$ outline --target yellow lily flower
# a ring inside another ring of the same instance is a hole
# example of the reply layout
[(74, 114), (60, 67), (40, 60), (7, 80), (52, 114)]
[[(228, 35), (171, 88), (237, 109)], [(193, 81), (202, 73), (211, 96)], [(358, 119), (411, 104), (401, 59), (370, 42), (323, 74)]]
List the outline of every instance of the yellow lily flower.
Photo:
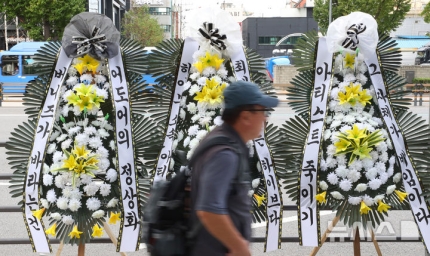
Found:
[(333, 145), (336, 147), (336, 153), (344, 151), (351, 145), (351, 142), (347, 140), (341, 139)]
[(378, 209), (377, 207), (378, 212), (383, 213), (383, 212), (387, 212), (391, 207), (390, 205), (383, 203), (380, 199), (378, 202)]
[(101, 237), (103, 234), (103, 228), (99, 227), (98, 224), (95, 224), (93, 227), (93, 231), (92, 236), (95, 237)]
[(205, 84), (205, 88), (206, 86), (207, 88), (212, 90), (213, 89), (217, 87), (218, 85), (218, 81), (217, 83), (216, 79), (212, 78), (211, 79), (207, 79)]
[(265, 199), (266, 201), (266, 199), (265, 195), (260, 196), (256, 194), (253, 195), (254, 197), (257, 201), (257, 205), (259, 208), (262, 204)]
[(80, 146), (82, 147), (77, 146), (76, 145), (72, 151), (72, 155), (73, 153), (77, 158), (81, 158), (82, 157), (86, 158), (90, 152), (91, 151), (87, 150), (85, 145)]
[(207, 51), (204, 57), (200, 57), (200, 61), (203, 63), (204, 67), (204, 68), (209, 66), (213, 67), (217, 70), (219, 69), (224, 60), (224, 59), (219, 58), (218, 54), (214, 54), (212, 55), (208, 52)]
[(344, 60), (344, 67), (347, 68), (354, 69), (355, 57), (355, 55), (354, 54), (346, 53)]
[(207, 96), (207, 100), (208, 100), (210, 104), (217, 104), (222, 103), (223, 98), (222, 91), (219, 89), (213, 89), (212, 91), (211, 89)]
[(75, 68), (79, 73), (81, 75), (86, 71), (86, 69), (85, 71), (86, 65), (84, 63), (80, 62), (81, 63), (78, 63), (75, 65), (72, 66), (75, 67)]
[(111, 215), (109, 219), (109, 224), (114, 224), (121, 219), (120, 218), (121, 213), (115, 213), (111, 212)]
[(394, 191), (398, 197), (400, 202), (403, 202), (407, 196), (408, 194), (409, 193), (398, 191), (400, 190), (396, 190)]
[(196, 62), (192, 65), (199, 71), (197, 72), (202, 73), (204, 69), (205, 68), (203, 63), (200, 61)]
[(360, 157), (360, 159), (368, 158), (372, 158), (369, 153), (369, 152), (373, 149), (368, 147), (368, 143), (367, 142), (363, 144), (358, 146), (352, 153)]
[(93, 94), (90, 94), (89, 98), (93, 105), (94, 105), (99, 108), (100, 108), (100, 103), (105, 102), (102, 98), (96, 95), (96, 93), (91, 93)]
[(367, 136), (366, 133), (366, 129), (359, 129), (357, 125), (355, 123), (352, 130), (347, 130), (346, 133), (348, 134), (347, 138), (350, 139), (356, 140), (356, 141)]
[(75, 88), (75, 92), (76, 90), (78, 96), (83, 96), (88, 97), (94, 90), (92, 85), (88, 85), (88, 86), (82, 83), (77, 87)]
[(61, 167), (66, 168), (68, 168), (70, 172), (71, 171), (76, 167), (77, 163), (75, 157), (72, 155), (70, 155), (68, 159), (64, 161), (63, 166)]
[(97, 68), (99, 65), (99, 61), (98, 61), (90, 56), (91, 55), (86, 55), (83, 57), (79, 57), (78, 60), (80, 60), (82, 64), (86, 66), (88, 71), (92, 71), (94, 75), (94, 72), (95, 74)]
[(367, 89), (363, 90), (363, 91), (359, 93), (358, 100), (361, 105), (365, 106), (366, 104), (370, 104), (370, 100), (372, 99), (372, 96), (367, 93)]
[(77, 226), (76, 224), (73, 228), (73, 229), (69, 234), (68, 236), (71, 238), (80, 238), (80, 234), (84, 233), (80, 231), (79, 231), (77, 227)]
[(317, 201), (321, 204), (322, 203), (326, 203), (326, 191), (325, 191), (321, 193), (316, 195), (315, 197)]
[(346, 103), (349, 102), (349, 99), (351, 95), (349, 94), (351, 93), (348, 93), (338, 92), (339, 104), (341, 105)]
[(100, 161), (95, 157), (91, 157), (87, 159), (86, 164), (89, 165), (95, 165)]
[(368, 214), (368, 212), (372, 209), (368, 207), (364, 202), (365, 201), (361, 201), (360, 212), (360, 214)]
[(57, 224), (55, 222), (50, 228), (45, 231), (46, 234), (48, 235), (52, 235), (54, 238), (56, 235), (56, 228)]
[(199, 102), (205, 102), (206, 100), (207, 94), (211, 92), (209, 92), (210, 88), (209, 90), (206, 86), (204, 87), (203, 88), (201, 92), (197, 92), (195, 97), (193, 99)]
[(68, 104), (71, 104), (76, 105), (80, 103), (81, 102), (81, 98), (77, 95), (73, 93), (73, 94), (70, 95), (66, 98), (68, 102)]
[(351, 81), (350, 84), (346, 87), (345, 88), (346, 92), (349, 93), (356, 95), (358, 95), (361, 91), (361, 86), (360, 84), (356, 85), (354, 85)]
[(79, 107), (80, 111), (83, 111), (84, 109), (91, 110), (93, 106), (92, 102), (91, 102), (89, 97), (83, 96), (79, 96), (81, 97), (81, 101), (77, 104), (75, 104)]
[(33, 210), (32, 213), (33, 216), (40, 220), (42, 217), (45, 211), (45, 208), (42, 208), (38, 210)]

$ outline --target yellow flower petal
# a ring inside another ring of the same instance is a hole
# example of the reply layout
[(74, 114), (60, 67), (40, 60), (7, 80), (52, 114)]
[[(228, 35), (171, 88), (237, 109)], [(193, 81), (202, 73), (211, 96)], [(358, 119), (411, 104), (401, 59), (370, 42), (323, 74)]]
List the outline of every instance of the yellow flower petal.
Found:
[(398, 190), (393, 191), (395, 192), (398, 197), (400, 202), (403, 202), (407, 196), (408, 194), (406, 192), (402, 192)]
[(72, 66), (75, 67), (75, 68), (79, 73), (81, 76), (86, 70), (86, 65), (84, 63), (80, 62), (81, 63), (78, 63), (75, 65)]
[(344, 67), (347, 68), (354, 69), (355, 57), (355, 55), (354, 54), (346, 53), (344, 60)]
[(197, 69), (199, 73), (202, 73), (204, 68), (204, 66), (202, 62), (200, 61), (197, 62), (192, 65)]
[(253, 195), (257, 202), (257, 206), (260, 207), (263, 203), (264, 199), (265, 201), (266, 199), (265, 195), (260, 196), (256, 194)]
[(80, 234), (84, 233), (80, 231), (79, 231), (77, 227), (77, 226), (76, 224), (73, 228), (73, 229), (69, 234), (68, 236), (71, 238), (80, 238)]
[(121, 219), (120, 218), (121, 213), (115, 213), (111, 212), (111, 217), (110, 215), (109, 222), (107, 223), (112, 224), (114, 224)]
[(52, 235), (54, 238), (56, 235), (56, 228), (57, 224), (55, 222), (50, 228), (45, 231), (46, 234), (48, 235)]
[(344, 151), (351, 145), (351, 142), (347, 140), (341, 139), (333, 145), (336, 147), (336, 153)]
[(93, 227), (93, 231), (92, 236), (95, 237), (101, 237), (103, 234), (103, 228), (99, 227), (98, 224), (95, 224)]
[(68, 159), (64, 161), (63, 166), (61, 167), (66, 168), (68, 168), (70, 172), (71, 171), (77, 166), (77, 163), (75, 157), (72, 155), (70, 155)]
[(80, 146), (82, 147), (76, 146), (74, 147), (72, 151), (72, 155), (73, 153), (77, 158), (81, 158), (82, 157), (86, 158), (90, 152), (91, 151), (87, 150), (85, 145)]
[(359, 128), (355, 123), (352, 130), (347, 130), (346, 133), (348, 134), (347, 138), (349, 139), (358, 140), (367, 136), (366, 131), (366, 129), (359, 129)]
[(361, 201), (360, 212), (360, 214), (368, 214), (368, 212), (372, 209), (368, 207), (364, 202), (365, 201)]
[(32, 215), (36, 217), (36, 218), (40, 220), (42, 217), (45, 211), (45, 208), (40, 208), (42, 209), (32, 211)]
[(326, 203), (326, 191), (325, 191), (321, 193), (316, 195), (315, 197), (318, 202), (321, 203)]
[(378, 202), (378, 209), (377, 207), (378, 212), (383, 213), (383, 212), (387, 212), (391, 207), (390, 205), (383, 203), (380, 199)]

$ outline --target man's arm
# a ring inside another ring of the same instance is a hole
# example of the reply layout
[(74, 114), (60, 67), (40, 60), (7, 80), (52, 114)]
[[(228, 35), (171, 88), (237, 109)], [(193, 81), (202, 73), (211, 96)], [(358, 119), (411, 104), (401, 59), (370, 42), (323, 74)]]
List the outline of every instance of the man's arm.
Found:
[(251, 255), (249, 250), (248, 241), (243, 238), (239, 232), (235, 227), (229, 215), (220, 214), (216, 214), (204, 211), (197, 211), (197, 215), (203, 225), (208, 231), (208, 232), (222, 243), (229, 251), (228, 255), (235, 256), (247, 256)]

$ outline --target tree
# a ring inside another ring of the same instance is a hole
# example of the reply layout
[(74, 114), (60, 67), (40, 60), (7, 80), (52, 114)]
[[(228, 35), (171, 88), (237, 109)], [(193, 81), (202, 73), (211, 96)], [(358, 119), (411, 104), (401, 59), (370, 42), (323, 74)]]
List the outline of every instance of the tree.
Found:
[(65, 26), (68, 24), (73, 16), (81, 12), (85, 11), (86, 0), (0, 0), (0, 12), (5, 13), (8, 20), (18, 16), (20, 26), (28, 31), (30, 37), (34, 40), (56, 40), (61, 39)]
[(161, 42), (164, 38), (164, 32), (158, 23), (158, 21), (150, 16), (148, 7), (144, 5), (143, 6), (135, 7), (131, 8), (129, 12), (126, 13), (122, 21), (122, 25), (123, 29), (122, 34), (124, 37), (129, 38), (135, 40), (139, 42), (144, 46), (153, 46)]
[[(352, 12), (357, 11), (368, 13), (374, 17), (378, 24), (378, 32), (387, 34), (398, 27), (404, 19), (411, 6), (410, 0), (377, 0), (379, 1), (371, 0), (332, 0), (332, 21), (339, 17), (347, 15)], [(318, 23), (321, 31), (326, 32), (328, 27), (329, 5), (329, 0), (315, 0), (314, 14), (314, 18)]]
[(423, 16), (424, 20), (426, 23), (430, 23), (430, 4), (429, 4), (425, 5), (425, 6), (422, 12), (421, 11), (421, 16)]

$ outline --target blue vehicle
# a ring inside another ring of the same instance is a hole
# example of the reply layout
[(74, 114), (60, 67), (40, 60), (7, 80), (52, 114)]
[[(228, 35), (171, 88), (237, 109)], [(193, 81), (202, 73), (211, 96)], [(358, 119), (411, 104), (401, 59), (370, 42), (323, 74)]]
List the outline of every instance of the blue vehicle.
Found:
[(15, 93), (24, 93), (24, 86), (31, 80), (35, 79), (35, 69), (33, 57), (36, 52), (47, 42), (23, 42), (14, 46), (8, 51), (4, 51), (0, 52), (0, 65), (1, 69), (0, 76), (0, 81), (6, 86), (17, 86), (18, 90), (20, 90)]

